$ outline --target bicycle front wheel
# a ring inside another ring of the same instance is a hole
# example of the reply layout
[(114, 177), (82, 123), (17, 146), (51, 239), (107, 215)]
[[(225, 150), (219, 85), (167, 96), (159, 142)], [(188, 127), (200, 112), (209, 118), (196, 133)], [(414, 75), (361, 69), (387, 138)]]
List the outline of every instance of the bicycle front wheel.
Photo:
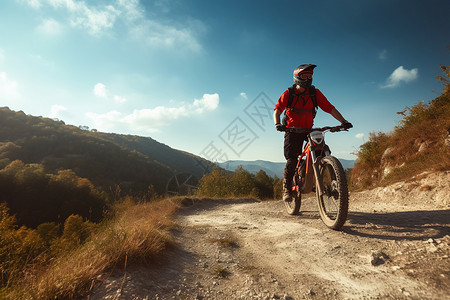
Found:
[(340, 229), (344, 224), (346, 220), (348, 212), (348, 190), (346, 178), (344, 170), (338, 159), (332, 156), (327, 156), (322, 158), (320, 162), (318, 178), (322, 188), (322, 195), (320, 195), (319, 189), (316, 188), (316, 194), (318, 202), (320, 215), (324, 224), (330, 228), (336, 230)]

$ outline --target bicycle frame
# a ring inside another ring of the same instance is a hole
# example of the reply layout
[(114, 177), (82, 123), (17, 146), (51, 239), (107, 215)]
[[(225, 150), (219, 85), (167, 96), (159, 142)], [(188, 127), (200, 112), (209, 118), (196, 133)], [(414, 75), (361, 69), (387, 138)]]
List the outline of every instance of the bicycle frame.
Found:
[[(306, 177), (313, 171), (311, 166), (313, 161), (312, 156), (311, 158), (312, 153), (310, 150), (310, 145), (309, 141), (308, 141), (305, 147), (305, 148), (298, 159), (298, 161), (296, 167), (296, 173), (300, 176), (302, 176), (300, 167), (301, 169), (302, 160), (305, 156), (305, 183), (311, 180), (307, 180)], [(298, 186), (303, 182), (299, 182), (298, 185), (296, 185), (292, 187), (295, 191), (296, 192), (303, 192), (301, 186)]]
[(348, 210), (348, 191), (345, 172), (341, 164), (337, 158), (331, 155), (330, 149), (325, 143), (324, 132), (329, 131), (333, 132), (344, 131), (348, 129), (342, 126), (317, 128), (313, 129), (295, 128), (286, 128), (285, 130), (291, 132), (307, 133), (307, 142), (303, 151), (299, 156), (295, 170), (295, 174), (292, 180), (292, 187), (291, 200), (284, 201), (287, 212), (292, 215), (298, 214), (300, 210), (302, 194), (306, 194), (314, 191), (313, 187), (315, 182), (315, 190), (321, 219), (327, 227), (336, 230), (340, 229), (346, 221)]
[[(318, 182), (317, 157), (316, 150), (323, 150), (324, 157), (330, 155), (329, 147), (324, 143), (324, 132), (333, 128), (329, 127), (325, 127), (316, 129), (304, 130), (310, 132), (307, 136), (307, 142), (305, 147), (303, 151), (299, 157), (296, 167), (296, 173), (302, 177), (301, 170), (302, 159), (305, 158), (305, 168), (304, 183), (300, 182), (296, 185), (292, 187), (292, 190), (296, 192), (307, 193), (312, 192), (314, 182), (314, 178), (316, 183)], [(316, 144), (311, 137), (312, 132), (316, 132), (322, 134), (322, 140)], [(322, 188), (320, 184), (316, 184), (319, 194), (322, 195)], [(314, 176), (312, 175), (314, 172)]]

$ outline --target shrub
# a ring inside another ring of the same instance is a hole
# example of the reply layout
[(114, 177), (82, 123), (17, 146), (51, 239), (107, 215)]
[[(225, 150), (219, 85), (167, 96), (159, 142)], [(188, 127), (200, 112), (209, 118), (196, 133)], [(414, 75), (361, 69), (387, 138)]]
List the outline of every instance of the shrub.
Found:
[(0, 203), (0, 287), (4, 287), (8, 288), (14, 284), (27, 273), (28, 270), (45, 259), (42, 255), (46, 250), (44, 241), (36, 230), (26, 228), (24, 226), (17, 228), (14, 217), (9, 215), (9, 211), (5, 203)]
[[(52, 252), (56, 255), (69, 252), (77, 248), (85, 243), (88, 239), (94, 232), (97, 227), (96, 224), (88, 221), (84, 221), (82, 217), (78, 215), (71, 215), (65, 220), (64, 224), (62, 236), (60, 238), (52, 240), (51, 245)], [(46, 238), (48, 239), (52, 237), (51, 236)]]
[[(88, 234), (91, 230), (91, 223), (84, 221), (80, 216), (72, 215), (65, 221), (63, 234), (60, 241), (64, 243), (69, 239), (73, 248), (68, 247), (64, 248), (60, 247), (56, 257), (49, 263), (37, 265), (32, 271), (25, 274), (8, 290), (0, 292), (0, 296), (12, 299), (69, 299), (78, 298), (86, 294), (101, 274), (116, 267), (125, 268), (129, 265), (146, 263), (160, 255), (172, 242), (167, 232), (173, 227), (172, 217), (177, 208), (177, 204), (169, 199), (139, 204), (135, 204), (128, 199), (125, 203), (121, 203), (113, 208), (111, 219), (105, 220), (92, 234)], [(11, 224), (11, 217), (0, 220), (0, 224)], [(29, 240), (36, 240), (39, 235), (35, 229), (35, 236), (27, 235)], [(26, 251), (30, 252), (32, 244), (28, 242)], [(22, 231), (21, 236), (27, 236)], [(84, 239), (84, 244), (80, 242)]]
[(369, 141), (360, 146), (360, 149), (358, 153), (358, 163), (365, 167), (374, 168), (379, 167), (383, 153), (387, 149), (390, 135), (380, 132), (376, 133), (369, 133)]
[(47, 222), (39, 225), (36, 229), (38, 233), (45, 243), (46, 247), (49, 248), (52, 243), (57, 239), (59, 238), (60, 234), (60, 225), (54, 222)]

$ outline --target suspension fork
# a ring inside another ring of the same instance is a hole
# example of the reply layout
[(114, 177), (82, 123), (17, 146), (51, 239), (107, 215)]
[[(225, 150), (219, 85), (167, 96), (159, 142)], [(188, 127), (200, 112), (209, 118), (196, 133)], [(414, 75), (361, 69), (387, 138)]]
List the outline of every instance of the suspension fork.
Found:
[[(315, 151), (312, 151), (310, 148), (310, 152), (312, 164), (312, 169), (313, 167), (316, 183), (316, 188), (319, 196), (322, 196), (323, 194), (323, 190), (322, 183), (319, 179), (319, 161), (317, 161), (317, 157)], [(309, 140), (310, 145), (311, 145), (311, 141)]]

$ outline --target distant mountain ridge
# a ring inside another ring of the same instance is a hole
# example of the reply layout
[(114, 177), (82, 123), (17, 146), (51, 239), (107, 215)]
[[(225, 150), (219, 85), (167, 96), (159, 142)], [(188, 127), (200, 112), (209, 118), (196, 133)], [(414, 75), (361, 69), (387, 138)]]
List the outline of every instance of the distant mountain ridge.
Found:
[[(222, 163), (217, 164), (222, 168), (230, 171), (234, 171), (237, 167), (242, 166), (246, 170), (253, 174), (258, 172), (262, 170), (268, 175), (272, 177), (276, 176), (282, 179), (285, 166), (285, 162), (273, 162), (261, 160), (250, 161), (238, 160), (230, 160)], [(350, 169), (354, 167), (355, 160), (338, 159), (345, 169)]]
[(272, 177), (277, 176), (282, 179), (283, 170), (284, 172), (285, 163), (265, 161), (263, 160), (248, 161), (240, 160), (230, 160), (222, 163), (218, 163), (218, 166), (226, 170), (231, 171), (235, 171), (240, 165), (246, 170), (254, 174), (262, 170), (268, 175)]

